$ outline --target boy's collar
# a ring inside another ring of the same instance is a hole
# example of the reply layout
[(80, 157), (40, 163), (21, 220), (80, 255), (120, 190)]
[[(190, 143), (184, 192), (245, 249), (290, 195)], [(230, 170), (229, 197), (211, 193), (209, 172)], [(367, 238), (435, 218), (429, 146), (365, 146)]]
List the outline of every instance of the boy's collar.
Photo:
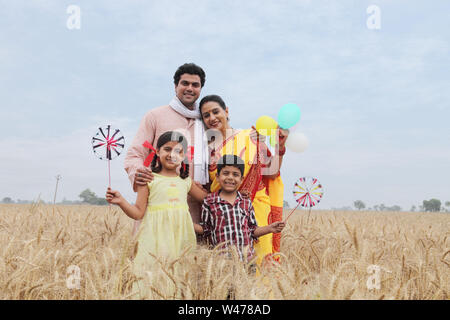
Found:
[[(221, 190), (219, 190), (214, 198), (215, 201), (218, 202), (224, 201), (228, 203), (229, 202), (222, 198), (221, 199), (220, 194)], [(243, 198), (242, 194), (238, 191), (237, 192), (236, 197), (236, 201), (237, 199), (242, 200)]]

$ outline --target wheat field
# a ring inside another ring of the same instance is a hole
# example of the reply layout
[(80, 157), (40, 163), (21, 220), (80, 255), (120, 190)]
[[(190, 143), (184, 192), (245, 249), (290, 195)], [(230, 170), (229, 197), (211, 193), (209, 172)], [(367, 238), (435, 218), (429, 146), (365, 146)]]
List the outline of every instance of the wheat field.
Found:
[[(148, 274), (151, 279), (149, 299), (226, 299), (232, 289), (235, 299), (450, 299), (450, 214), (440, 213), (397, 212), (315, 211), (297, 211), (289, 220), (282, 234), (280, 263), (268, 263), (256, 276), (247, 272), (247, 266), (239, 262), (236, 255), (227, 258), (218, 250), (210, 250), (201, 246), (185, 251), (179, 259), (172, 261), (160, 261), (149, 267)], [(0, 210), (0, 299), (136, 299), (132, 287), (137, 278), (130, 271), (130, 259), (134, 246), (131, 236), (132, 221), (116, 207), (100, 206), (55, 206), (39, 204), (25, 205), (10, 205), (2, 204)]]

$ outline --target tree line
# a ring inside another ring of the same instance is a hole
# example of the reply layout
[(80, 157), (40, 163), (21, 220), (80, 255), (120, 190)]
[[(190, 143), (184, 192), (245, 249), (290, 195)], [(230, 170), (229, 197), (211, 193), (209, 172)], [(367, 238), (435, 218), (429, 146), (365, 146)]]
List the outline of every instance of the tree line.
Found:
[[(95, 193), (88, 188), (82, 191), (79, 195), (80, 200), (68, 200), (64, 198), (62, 201), (56, 204), (64, 204), (68, 205), (73, 204), (80, 204), (103, 205), (109, 205), (105, 198), (98, 197)], [(28, 200), (19, 200), (15, 201), (10, 197), (4, 197), (1, 202), (7, 204), (28, 204), (37, 202), (44, 203), (48, 203), (50, 204), (54, 202), (46, 202), (40, 199), (36, 201)]]
[[(440, 211), (450, 212), (450, 201), (446, 201), (443, 206), (440, 200), (435, 198), (428, 200), (423, 200), (422, 204), (417, 207), (414, 204), (409, 211), (441, 212)], [(367, 208), (367, 210), (380, 211), (402, 211), (401, 207), (397, 205), (390, 206), (386, 206), (383, 204), (375, 205), (372, 207)], [(366, 209), (366, 206), (364, 202), (360, 200), (356, 200), (353, 204), (354, 208), (361, 210)]]

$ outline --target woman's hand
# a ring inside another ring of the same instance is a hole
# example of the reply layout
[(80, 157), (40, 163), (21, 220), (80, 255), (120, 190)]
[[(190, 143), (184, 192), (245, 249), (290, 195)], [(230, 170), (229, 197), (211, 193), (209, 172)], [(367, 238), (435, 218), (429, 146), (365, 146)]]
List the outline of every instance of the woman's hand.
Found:
[(289, 133), (289, 129), (283, 129), (279, 127), (279, 145), (281, 149), (283, 149), (287, 140)]
[(137, 170), (135, 176), (135, 180), (134, 180), (136, 185), (139, 186), (148, 185), (146, 184), (152, 181), (153, 181), (154, 176), (153, 175), (151, 169), (150, 169), (146, 167), (142, 167), (138, 169)]
[(249, 136), (252, 141), (260, 143), (264, 143), (266, 139), (266, 137), (265, 136), (258, 133), (255, 127), (256, 126), (251, 126), (252, 130), (250, 132)]
[(106, 200), (107, 202), (112, 204), (116, 204), (120, 205), (123, 201), (124, 199), (120, 193), (121, 192), (114, 190), (110, 190), (112, 189), (108, 187), (106, 194)]

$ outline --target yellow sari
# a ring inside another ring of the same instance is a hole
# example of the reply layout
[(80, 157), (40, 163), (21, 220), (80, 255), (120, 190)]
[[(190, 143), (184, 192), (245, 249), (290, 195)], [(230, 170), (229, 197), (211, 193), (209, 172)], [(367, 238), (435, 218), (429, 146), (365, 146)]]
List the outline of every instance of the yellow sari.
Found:
[[(279, 174), (277, 178), (272, 179), (262, 176), (262, 168), (264, 168), (266, 160), (270, 153), (265, 145), (261, 144), (258, 146), (249, 136), (251, 129), (241, 131), (225, 140), (217, 149), (211, 151), (211, 162), (209, 170), (211, 184), (210, 189), (211, 192), (216, 192), (221, 188), (216, 178), (216, 163), (219, 158), (226, 154), (237, 155), (245, 161), (244, 179), (239, 191), (247, 193), (252, 201), (255, 212), (255, 216), (258, 226), (265, 226), (274, 222), (282, 220), (283, 194), (283, 183)], [(264, 259), (270, 259), (271, 257), (278, 261), (278, 258), (273, 255), (280, 251), (280, 243), (281, 233), (262, 235), (255, 244), (255, 248), (257, 259), (257, 264), (261, 265)]]

